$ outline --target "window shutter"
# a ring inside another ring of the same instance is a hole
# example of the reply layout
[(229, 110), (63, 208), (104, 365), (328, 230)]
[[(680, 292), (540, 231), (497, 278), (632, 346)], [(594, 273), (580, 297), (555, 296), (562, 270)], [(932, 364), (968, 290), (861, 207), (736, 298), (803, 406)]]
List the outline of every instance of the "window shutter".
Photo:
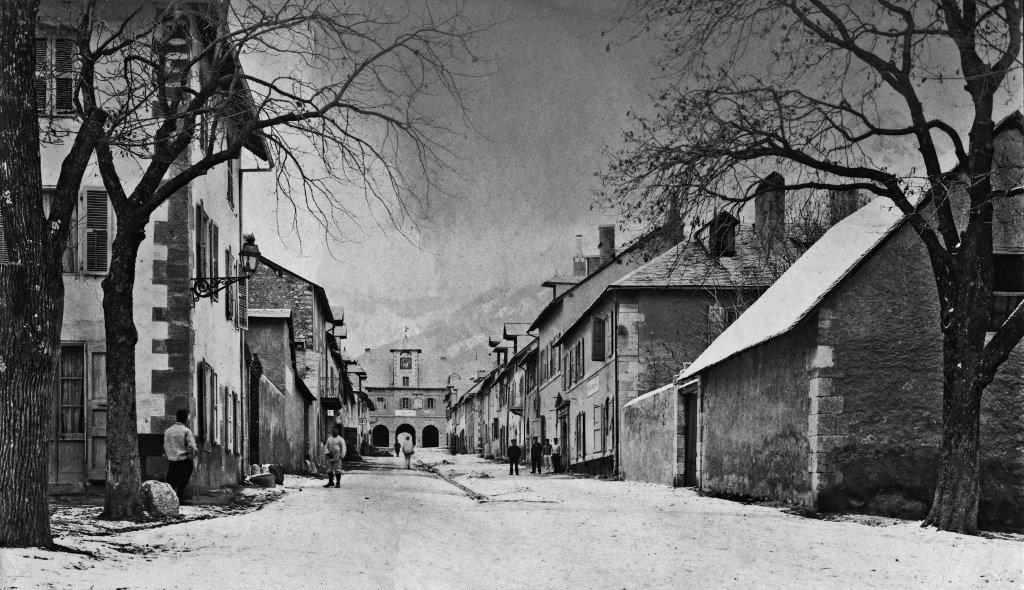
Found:
[(85, 268), (86, 272), (104, 273), (108, 271), (109, 249), (109, 212), (107, 195), (104, 191), (96, 190), (87, 190), (85, 196), (86, 205), (85, 242), (86, 249), (85, 260)]
[(4, 232), (4, 227), (2, 218), (0, 218), (0, 263), (4, 263), (9, 262), (7, 247)]
[[(225, 308), (227, 320), (234, 320), (234, 305), (236, 285), (232, 284), (226, 289)], [(229, 247), (225, 252), (225, 270), (229, 276), (237, 276), (235, 273), (233, 256)]]
[(56, 111), (65, 113), (73, 110), (73, 86), (74, 82), (73, 73), (74, 54), (75, 48), (74, 41), (70, 39), (56, 39), (54, 43), (55, 85), (55, 107)]
[(238, 306), (237, 315), (239, 328), (247, 330), (248, 328), (248, 290), (249, 288), (248, 279), (244, 279), (238, 283)]
[[(209, 249), (210, 255), (210, 277), (219, 277), (219, 228), (216, 223), (210, 222), (210, 245)], [(219, 293), (214, 293), (211, 298), (212, 301), (219, 301)]]
[(601, 361), (605, 360), (605, 323), (604, 318), (596, 317), (592, 319), (592, 360)]
[(36, 65), (35, 88), (35, 99), (37, 112), (44, 113), (47, 109), (47, 87), (48, 81), (47, 77), (48, 63), (48, 40), (44, 37), (35, 39), (35, 59)]
[(197, 416), (196, 435), (200, 440), (204, 440), (206, 432), (206, 397), (207, 377), (206, 366), (205, 362), (200, 362), (197, 367), (197, 375), (196, 379), (197, 389)]

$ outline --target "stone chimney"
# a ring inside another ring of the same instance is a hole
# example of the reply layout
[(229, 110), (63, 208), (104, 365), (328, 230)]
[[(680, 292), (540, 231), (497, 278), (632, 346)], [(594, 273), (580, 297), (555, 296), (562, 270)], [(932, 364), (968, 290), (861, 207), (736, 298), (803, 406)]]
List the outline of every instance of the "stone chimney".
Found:
[(755, 193), (754, 201), (755, 209), (755, 229), (763, 239), (773, 239), (785, 237), (785, 181), (781, 174), (774, 172), (758, 184)]
[(573, 257), (573, 270), (572, 274), (573, 278), (580, 279), (587, 277), (588, 272), (586, 260), (582, 252), (583, 245), (582, 244), (583, 238), (582, 234), (576, 234), (576, 252)]
[(615, 257), (615, 225), (600, 225), (598, 229), (598, 249), (600, 258), (602, 263), (606, 263)]
[(828, 227), (835, 225), (867, 203), (867, 199), (857, 190), (830, 190), (827, 195), (827, 205), (828, 209), (827, 218), (827, 223)]

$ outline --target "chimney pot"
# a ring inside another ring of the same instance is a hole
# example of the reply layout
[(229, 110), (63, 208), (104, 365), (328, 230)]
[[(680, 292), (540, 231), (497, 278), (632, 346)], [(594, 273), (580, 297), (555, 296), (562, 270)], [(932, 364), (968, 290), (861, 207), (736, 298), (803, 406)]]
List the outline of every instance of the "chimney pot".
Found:
[(615, 257), (615, 225), (601, 225), (598, 229), (598, 249), (601, 261), (606, 263)]
[(590, 276), (592, 274), (603, 264), (603, 258), (599, 255), (595, 255), (591, 256), (586, 256), (586, 276)]
[(582, 234), (576, 234), (576, 252), (573, 257), (573, 265), (572, 276), (577, 279), (581, 279), (587, 277), (587, 264), (582, 252), (582, 242), (583, 238)]
[(755, 209), (755, 229), (763, 239), (776, 239), (784, 237), (785, 233), (785, 179), (777, 172), (773, 172), (758, 184), (755, 193), (754, 201)]

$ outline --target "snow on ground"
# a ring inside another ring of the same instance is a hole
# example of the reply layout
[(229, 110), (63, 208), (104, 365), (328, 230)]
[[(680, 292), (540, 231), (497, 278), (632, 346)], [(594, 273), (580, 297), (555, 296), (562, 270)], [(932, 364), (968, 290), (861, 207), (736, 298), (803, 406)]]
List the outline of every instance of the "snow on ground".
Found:
[(258, 511), (106, 536), (60, 540), (96, 552), (99, 558), (34, 550), (0, 551), (0, 579), (7, 588), (214, 588), (258, 586), (278, 588), (362, 587), (371, 588), (661, 588), (697, 585), (715, 587), (960, 587), (1021, 588), (1023, 579), (1024, 537), (983, 538), (941, 533), (907, 522), (881, 518), (874, 527), (856, 522), (809, 519), (771, 507), (735, 503), (696, 495), (692, 491), (645, 484), (545, 475), (508, 477), (506, 465), (424, 449), (415, 457), (484, 497), (474, 501), (465, 491), (426, 471), (399, 469), (397, 458), (374, 458), (343, 476), (341, 489), (322, 489), (323, 480), (289, 478), (287, 493)]

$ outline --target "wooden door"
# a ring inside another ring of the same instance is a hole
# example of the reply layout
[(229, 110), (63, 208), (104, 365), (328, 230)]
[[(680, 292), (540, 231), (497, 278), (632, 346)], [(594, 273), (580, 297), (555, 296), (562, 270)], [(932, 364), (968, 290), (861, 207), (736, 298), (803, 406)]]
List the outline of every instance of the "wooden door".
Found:
[(683, 395), (684, 405), (684, 477), (683, 486), (694, 486), (698, 485), (696, 473), (697, 439), (697, 394), (693, 392)]
[(90, 355), (90, 378), (87, 410), (87, 435), (88, 467), (87, 476), (89, 480), (105, 481), (107, 472), (107, 443), (106, 439), (107, 425), (107, 386), (105, 360), (106, 355), (105, 351), (93, 351)]
[(54, 399), (53, 444), (51, 450), (50, 481), (59, 484), (84, 484), (86, 474), (86, 453), (85, 418), (86, 382), (87, 372), (84, 344), (70, 344), (61, 346), (61, 356), (54, 385), (55, 392)]

